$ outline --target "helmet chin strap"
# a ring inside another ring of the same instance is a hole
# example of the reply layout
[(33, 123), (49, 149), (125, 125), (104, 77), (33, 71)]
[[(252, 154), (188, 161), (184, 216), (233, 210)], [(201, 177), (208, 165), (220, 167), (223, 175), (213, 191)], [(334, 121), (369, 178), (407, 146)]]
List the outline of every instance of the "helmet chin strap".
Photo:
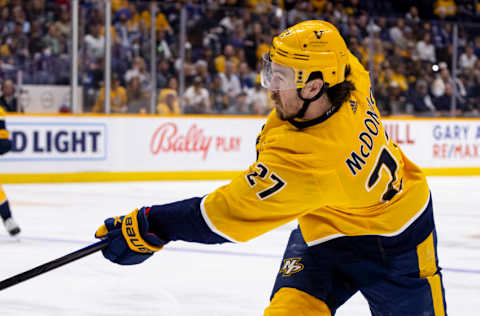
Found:
[(302, 107), (295, 117), (299, 118), (303, 118), (311, 102), (315, 101), (321, 97), (328, 88), (328, 83), (324, 83), (324, 84), (319, 92), (313, 97), (309, 99), (304, 98), (301, 96), (301, 92), (302, 88), (297, 88), (297, 94), (299, 98), (303, 101), (303, 103)]

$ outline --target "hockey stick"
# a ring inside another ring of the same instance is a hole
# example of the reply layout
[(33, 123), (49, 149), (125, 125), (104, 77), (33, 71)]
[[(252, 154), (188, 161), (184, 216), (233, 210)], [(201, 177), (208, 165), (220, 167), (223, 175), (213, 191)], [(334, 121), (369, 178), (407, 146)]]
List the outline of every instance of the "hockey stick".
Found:
[(59, 267), (89, 255), (103, 249), (108, 246), (108, 240), (105, 239), (78, 250), (69, 254), (46, 263), (24, 272), (13, 276), (0, 282), (0, 291), (12, 286)]

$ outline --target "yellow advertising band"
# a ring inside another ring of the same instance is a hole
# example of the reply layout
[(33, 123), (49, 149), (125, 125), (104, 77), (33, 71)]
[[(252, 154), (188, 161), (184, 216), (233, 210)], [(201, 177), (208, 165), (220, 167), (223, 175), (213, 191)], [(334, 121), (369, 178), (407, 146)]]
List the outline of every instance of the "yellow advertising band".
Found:
[(125, 216), (122, 225), (122, 233), (130, 249), (137, 252), (142, 253), (150, 253), (161, 250), (163, 246), (156, 247), (147, 243), (142, 237), (139, 230), (137, 217), (138, 213), (138, 209), (136, 209), (129, 214)]

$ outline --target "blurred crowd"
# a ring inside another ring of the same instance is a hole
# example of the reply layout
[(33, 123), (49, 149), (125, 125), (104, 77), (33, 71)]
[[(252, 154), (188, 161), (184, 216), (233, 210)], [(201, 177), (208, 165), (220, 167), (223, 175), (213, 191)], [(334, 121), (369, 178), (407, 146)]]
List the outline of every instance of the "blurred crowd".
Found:
[[(345, 39), (349, 48), (372, 74), (377, 104), (383, 115), (411, 114), (433, 116), (449, 114), (453, 102), (458, 116), (478, 115), (480, 108), (480, 9), (467, 0), (404, 0), (400, 1), (362, 0), (210, 0), (157, 2), (155, 15), (152, 20), (149, 1), (112, 0), (112, 69), (110, 97), (111, 113), (151, 113), (162, 114), (234, 114), (267, 115), (273, 106), (269, 94), (260, 85), (259, 74), (262, 54), (267, 51), (273, 37), (286, 27), (308, 19), (324, 19), (336, 25)], [(10, 111), (22, 111), (17, 101), (14, 84), (17, 80), (18, 70), (22, 70), (22, 84), (70, 85), (71, 33), (70, 0), (0, 0), (0, 79), (2, 86), (0, 105)], [(79, 83), (82, 87), (84, 112), (103, 113), (105, 96), (104, 79), (105, 52), (104, 0), (85, 0), (80, 2)], [(151, 28), (156, 32), (155, 50), (156, 54), (155, 73), (151, 71)], [(181, 42), (181, 11), (184, 7), (186, 14), (186, 40)], [(454, 24), (458, 25), (456, 38), (454, 34)], [(184, 59), (179, 58), (184, 47)], [(183, 86), (178, 78), (183, 74)]]

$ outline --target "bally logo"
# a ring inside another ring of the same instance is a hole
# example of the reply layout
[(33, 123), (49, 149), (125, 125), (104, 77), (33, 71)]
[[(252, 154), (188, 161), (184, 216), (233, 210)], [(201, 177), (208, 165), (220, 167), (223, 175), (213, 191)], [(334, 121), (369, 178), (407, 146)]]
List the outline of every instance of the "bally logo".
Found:
[(282, 268), (280, 270), (280, 274), (281, 272), (283, 277), (287, 277), (304, 269), (304, 265), (300, 263), (301, 258), (289, 258), (283, 260)]
[(226, 153), (231, 152), (240, 152), (241, 137), (237, 136), (212, 136), (205, 133), (204, 129), (197, 126), (196, 124), (190, 125), (186, 131), (181, 131), (186, 125), (179, 125), (173, 122), (167, 122), (160, 125), (154, 132), (151, 138), (150, 145), (150, 150), (153, 155), (158, 155), (162, 153), (171, 153), (200, 154), (203, 161), (206, 160), (209, 152), (213, 151)]

